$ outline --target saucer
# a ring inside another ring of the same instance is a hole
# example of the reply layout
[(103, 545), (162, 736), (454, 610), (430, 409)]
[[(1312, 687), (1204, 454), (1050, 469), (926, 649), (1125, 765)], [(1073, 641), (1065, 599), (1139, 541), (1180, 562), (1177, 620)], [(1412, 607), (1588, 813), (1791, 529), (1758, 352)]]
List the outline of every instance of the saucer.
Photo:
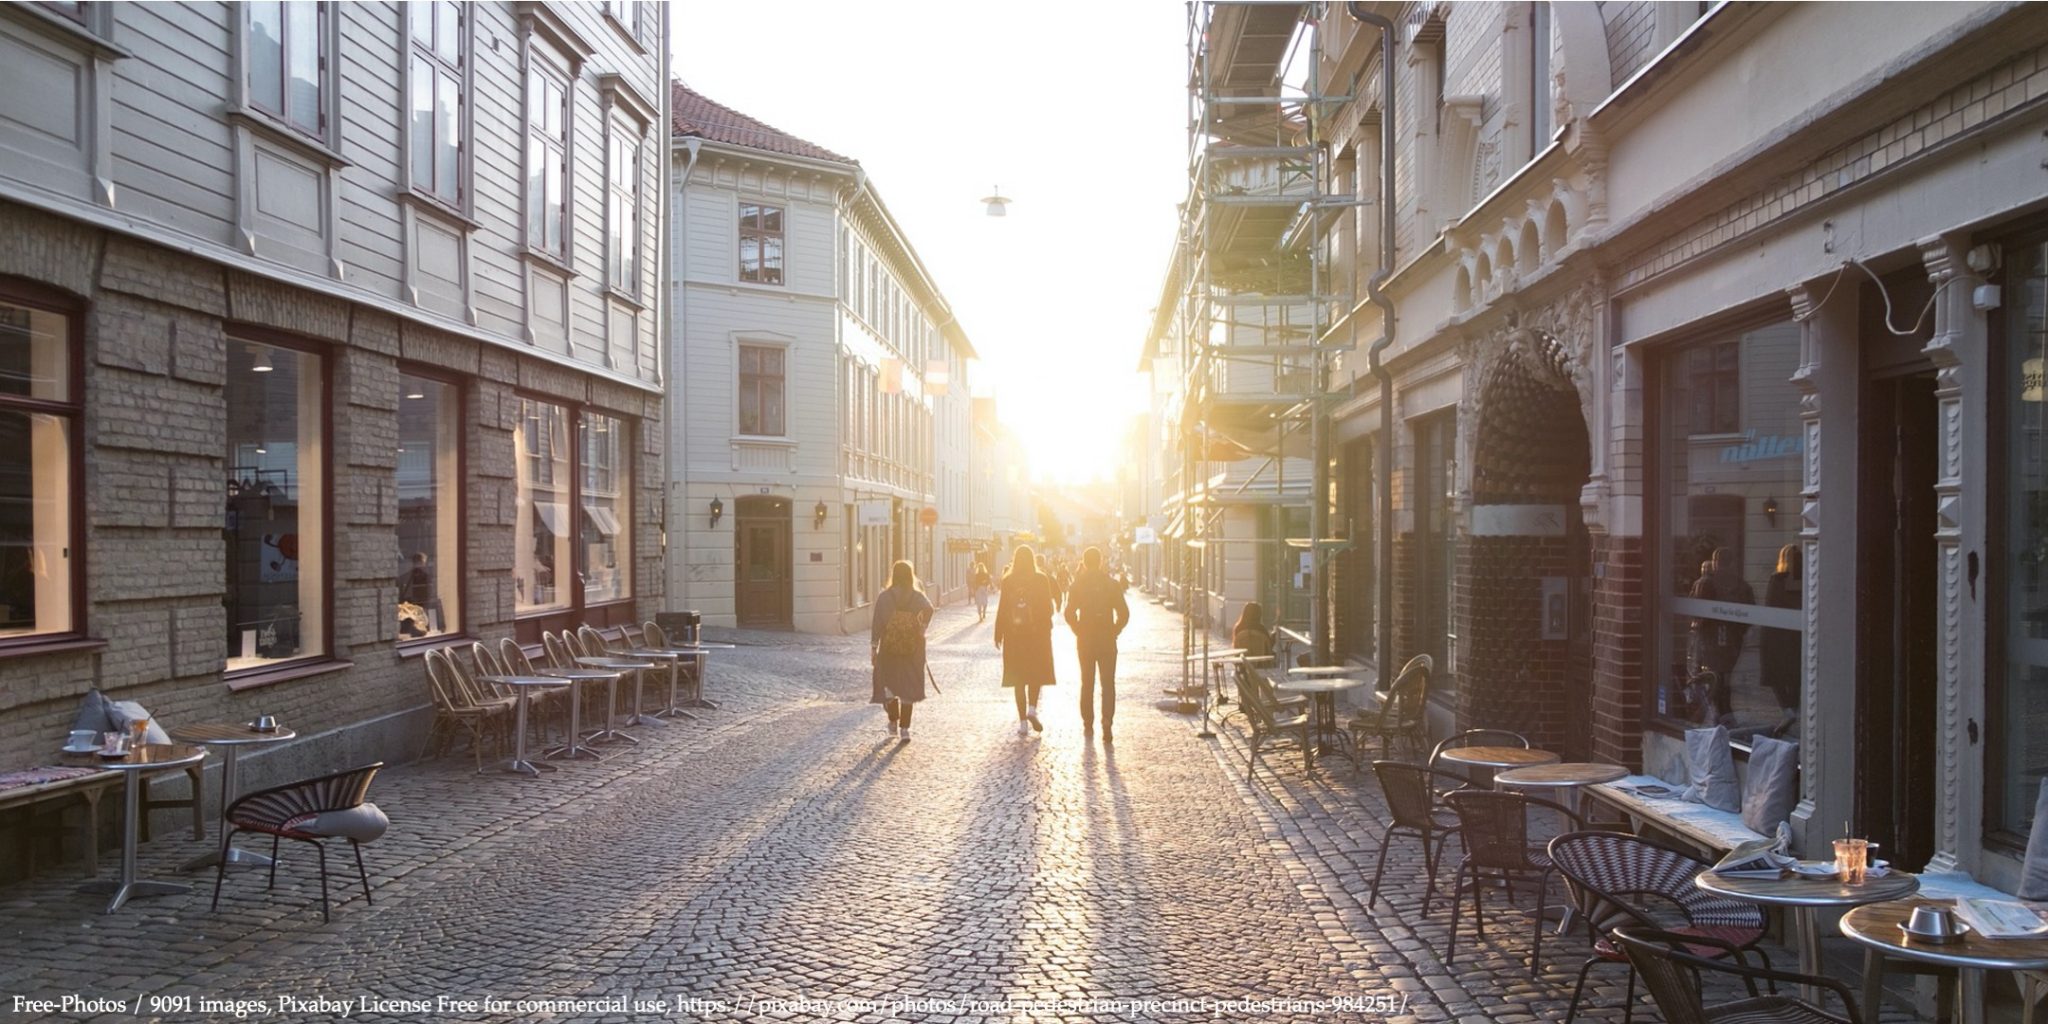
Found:
[(72, 745), (68, 745), (61, 748), (62, 752), (76, 754), (85, 754), (96, 753), (101, 747), (97, 744), (90, 744), (80, 746)]
[(1794, 865), (1789, 869), (1795, 876), (1805, 879), (1827, 881), (1836, 880), (1841, 876), (1839, 871), (1833, 864), (1817, 864), (1799, 863)]
[(1957, 930), (1954, 934), (1945, 936), (1918, 932), (1907, 927), (1903, 922), (1899, 924), (1899, 929), (1903, 935), (1911, 939), (1930, 944), (1944, 944), (1957, 941), (1969, 935), (1973, 930), (1967, 923), (1959, 919), (1954, 922)]

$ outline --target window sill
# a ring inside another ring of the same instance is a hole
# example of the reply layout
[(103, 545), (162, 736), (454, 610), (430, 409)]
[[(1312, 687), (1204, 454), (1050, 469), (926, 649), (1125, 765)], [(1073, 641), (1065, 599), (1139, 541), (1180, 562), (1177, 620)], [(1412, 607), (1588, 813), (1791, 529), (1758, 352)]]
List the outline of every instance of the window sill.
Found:
[(773, 435), (762, 435), (736, 434), (731, 437), (731, 443), (738, 444), (773, 446), (793, 449), (798, 446), (798, 442), (785, 436)]
[(647, 309), (642, 299), (613, 286), (608, 285), (605, 290), (608, 297), (629, 306), (636, 312), (643, 312)]
[(91, 51), (100, 58), (115, 60), (133, 57), (133, 52), (81, 23), (27, 3), (0, 4), (0, 10), (4, 10), (30, 26), (65, 42)]
[(335, 171), (352, 165), (348, 160), (322, 140), (316, 139), (278, 121), (271, 115), (252, 108), (231, 108), (227, 113), (229, 123), (255, 131), (269, 141), (292, 150), (297, 154)]
[(395, 653), (402, 659), (418, 658), (433, 650), (462, 647), (478, 642), (478, 638), (465, 633), (453, 633), (399, 641), (396, 645)]
[(527, 248), (520, 251), (520, 256), (524, 261), (542, 267), (572, 280), (580, 275), (565, 258), (537, 249)]
[(462, 211), (437, 198), (415, 190), (400, 191), (397, 198), (400, 203), (448, 222), (456, 224), (468, 230), (475, 230), (481, 227), (481, 223)]
[[(645, 55), (648, 51), (646, 45), (634, 32), (632, 28), (617, 18), (608, 8), (605, 12), (605, 20), (631, 47), (637, 55)], [(642, 16), (646, 15), (643, 9)]]
[(237, 674), (224, 676), (224, 681), (231, 692), (243, 692), (289, 681), (348, 670), (355, 664), (351, 661), (326, 658), (313, 658), (286, 663), (276, 667), (248, 670)]
[(61, 634), (44, 637), (27, 637), (0, 644), (0, 659), (8, 659), (53, 654), (94, 652), (105, 648), (109, 645), (105, 639)]

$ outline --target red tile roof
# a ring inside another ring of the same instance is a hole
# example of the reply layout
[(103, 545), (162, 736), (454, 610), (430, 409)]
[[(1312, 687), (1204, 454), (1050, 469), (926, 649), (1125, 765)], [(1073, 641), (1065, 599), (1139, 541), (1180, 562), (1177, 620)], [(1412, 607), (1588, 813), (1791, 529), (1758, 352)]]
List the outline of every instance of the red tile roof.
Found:
[(676, 137), (700, 137), (711, 141), (781, 154), (853, 165), (859, 162), (792, 135), (699, 94), (679, 81), (672, 85), (672, 130)]

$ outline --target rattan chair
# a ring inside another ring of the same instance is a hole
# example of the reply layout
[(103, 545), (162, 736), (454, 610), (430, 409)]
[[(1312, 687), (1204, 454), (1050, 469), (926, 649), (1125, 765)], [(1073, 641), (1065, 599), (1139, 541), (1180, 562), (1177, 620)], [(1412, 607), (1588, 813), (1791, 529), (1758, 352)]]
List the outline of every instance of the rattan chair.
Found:
[[(479, 675), (520, 675), (531, 676), (536, 674), (515, 641), (510, 637), (501, 639), (499, 650), (494, 654), (482, 640), (472, 643), (470, 650), (472, 660), (477, 666)], [(528, 697), (532, 709), (537, 715), (544, 743), (547, 732), (548, 719), (562, 709), (569, 688), (566, 682), (563, 686), (543, 687), (529, 690)], [(511, 687), (497, 687), (499, 694), (517, 698)]]
[(1402, 668), (1389, 689), (1379, 695), (1380, 705), (1378, 709), (1355, 716), (1350, 727), (1355, 747), (1362, 747), (1368, 737), (1377, 738), (1381, 753), (1389, 758), (1395, 756), (1394, 743), (1398, 740), (1406, 740), (1410, 757), (1420, 757), (1426, 738), (1427, 695), (1433, 667), (1432, 657), (1425, 654), (1412, 657)]
[(1413, 835), (1422, 843), (1427, 874), (1426, 890), (1421, 910), (1427, 916), (1436, 890), (1436, 879), (1444, 844), (1461, 830), (1455, 812), (1439, 805), (1434, 784), (1438, 777), (1451, 782), (1461, 781), (1455, 777), (1422, 766), (1394, 761), (1381, 760), (1371, 763), (1388, 806), (1389, 817), (1382, 839), (1367, 905), (1377, 900), (1390, 846), (1397, 836)]
[[(1694, 936), (1629, 925), (1611, 933), (1668, 1024), (1861, 1024), (1863, 1018), (1849, 987), (1836, 978), (1754, 968), (1691, 953)], [(1758, 994), (1755, 984), (1758, 980), (1793, 983), (1832, 993), (1841, 1000), (1846, 1013), (1840, 1016), (1790, 995)], [(1700, 980), (1707, 972), (1740, 976), (1748, 990), (1748, 997), (1707, 1007)]]
[[(1558, 836), (1549, 843), (1550, 858), (1565, 878), (1576, 909), (1593, 943), (1592, 955), (1580, 967), (1566, 1021), (1574, 1019), (1588, 973), (1598, 963), (1617, 963), (1629, 968), (1629, 958), (1610, 938), (1616, 928), (1627, 926), (1667, 930), (1685, 937), (1690, 954), (1712, 958), (1729, 958), (1746, 967), (1745, 952), (1754, 952), (1769, 968), (1769, 956), (1758, 946), (1766, 933), (1766, 917), (1758, 905), (1705, 893), (1694, 884), (1694, 878), (1710, 866), (1685, 853), (1624, 832), (1581, 831)], [(1624, 1015), (1625, 1024), (1633, 1010), (1635, 972), (1631, 966)], [(1673, 929), (1654, 915), (1681, 915), (1686, 923)]]
[(1257, 767), (1261, 747), (1275, 737), (1295, 740), (1302, 748), (1305, 767), (1312, 764), (1315, 724), (1313, 714), (1304, 707), (1281, 707), (1272, 699), (1271, 685), (1254, 672), (1238, 676), (1239, 698), (1251, 730), (1248, 746), (1246, 779), (1251, 779)]
[(1530, 968), (1532, 976), (1538, 972), (1550, 877), (1556, 868), (1542, 844), (1531, 841), (1528, 829), (1528, 812), (1531, 808), (1552, 811), (1578, 827), (1584, 827), (1576, 814), (1559, 804), (1511, 792), (1459, 788), (1445, 797), (1457, 816), (1465, 855), (1451, 893), (1453, 911), (1445, 964), (1452, 964), (1457, 946), (1463, 892), (1471, 895), (1476, 937), (1484, 938), (1484, 917), (1481, 896), (1489, 871), (1509, 882), (1508, 896), (1512, 897), (1512, 881), (1534, 876), (1538, 896), (1534, 922)]
[(435, 717), (429, 740), (430, 754), (438, 754), (457, 730), (469, 733), (478, 774), (483, 772), (482, 751), (483, 737), (487, 732), (500, 731), (513, 706), (510, 698), (484, 697), (474, 691), (473, 684), (443, 649), (426, 651), (423, 660), (435, 709)]
[(324, 839), (343, 838), (351, 844), (366, 902), (373, 902), (361, 855), (361, 844), (382, 837), (389, 821), (375, 805), (366, 802), (368, 787), (384, 763), (377, 763), (262, 790), (239, 797), (225, 810), (227, 826), (217, 873), (211, 910), (217, 912), (232, 836), (243, 831), (267, 834), (274, 838), (268, 888), (274, 889), (280, 842), (284, 839), (309, 843), (318, 851), (323, 921), (331, 920)]

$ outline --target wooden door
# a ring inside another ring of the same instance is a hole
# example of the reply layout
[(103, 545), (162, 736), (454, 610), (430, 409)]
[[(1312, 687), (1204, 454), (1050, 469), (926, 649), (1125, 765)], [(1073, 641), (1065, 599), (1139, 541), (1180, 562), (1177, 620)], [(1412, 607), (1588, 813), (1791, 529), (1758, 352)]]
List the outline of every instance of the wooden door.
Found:
[(735, 525), (736, 563), (736, 620), (742, 626), (789, 626), (792, 622), (792, 568), (790, 504), (787, 499), (768, 497), (744, 497), (739, 499)]

